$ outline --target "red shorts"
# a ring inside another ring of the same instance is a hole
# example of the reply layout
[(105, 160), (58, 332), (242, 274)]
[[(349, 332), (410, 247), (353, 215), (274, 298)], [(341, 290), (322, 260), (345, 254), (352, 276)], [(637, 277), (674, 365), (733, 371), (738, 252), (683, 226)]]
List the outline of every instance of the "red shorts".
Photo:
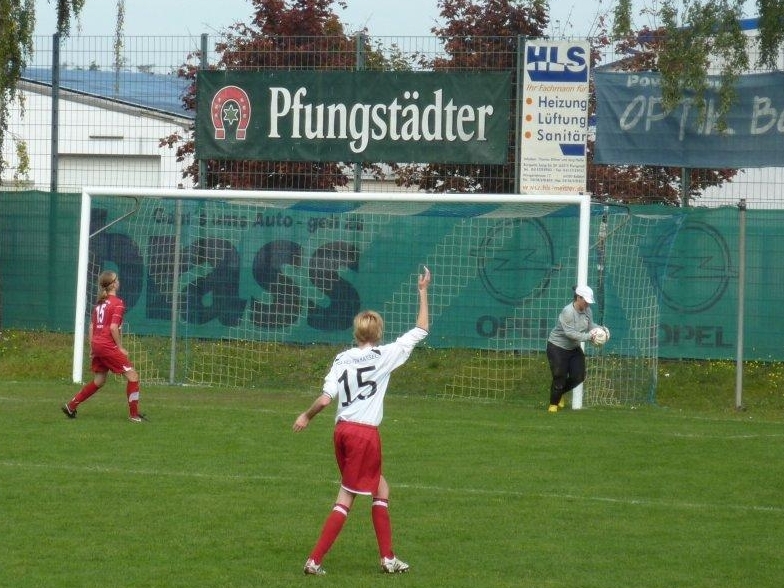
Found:
[(377, 491), (380, 481), (382, 461), (381, 442), (379, 432), (377, 427), (344, 421), (339, 421), (334, 431), (333, 438), (336, 458), (341, 475), (341, 485), (344, 489), (357, 494), (372, 495)]
[(101, 350), (97, 353), (93, 352), (91, 359), (91, 369), (93, 373), (100, 373), (111, 372), (117, 374), (122, 374), (135, 368), (127, 356), (120, 352), (118, 348), (108, 350)]

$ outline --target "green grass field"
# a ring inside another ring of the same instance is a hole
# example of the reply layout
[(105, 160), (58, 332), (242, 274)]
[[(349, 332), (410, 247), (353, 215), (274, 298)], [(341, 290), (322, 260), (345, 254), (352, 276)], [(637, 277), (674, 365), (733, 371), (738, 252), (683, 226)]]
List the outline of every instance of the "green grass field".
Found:
[[(783, 573), (784, 515), (781, 391), (770, 387), (770, 376), (750, 374), (764, 383), (750, 391), (748, 411), (734, 411), (724, 389), (721, 402), (705, 400), (715, 374), (727, 379), (720, 367), (676, 362), (665, 366), (667, 387), (689, 375), (689, 389), (666, 388), (657, 407), (597, 408), (548, 414), (541, 398), (479, 403), (428, 398), (408, 393), (411, 380), (433, 360), (417, 354), (393, 376), (384, 421), (385, 472), (392, 486), (391, 510), (397, 554), (413, 566), (409, 575), (388, 577), (379, 573), (368, 499), (358, 499), (341, 536), (324, 562), (327, 577), (303, 577), (301, 569), (336, 495), (338, 478), (331, 447), (332, 406), (299, 435), (291, 431), (292, 422), (318, 392), (320, 380), (301, 386), (232, 390), (143, 385), (141, 405), (150, 422), (135, 424), (127, 422), (123, 384), (112, 380), (68, 421), (59, 408), (77, 389), (59, 367), (59, 355), (42, 346), (17, 353), (7, 342), (0, 355), (0, 587), (286, 587), (303, 584), (324, 586), (587, 587), (779, 587)], [(31, 372), (15, 368), (18, 353), (58, 369)]]
[(80, 410), (79, 418), (69, 422), (58, 407), (74, 390), (70, 385), (3, 384), (0, 418), (3, 520), (1, 586), (290, 586), (307, 580), (326, 586), (370, 586), (385, 581), (407, 586), (705, 586), (780, 586), (784, 509), (781, 423), (685, 416), (657, 408), (568, 411), (554, 415), (531, 407), (441, 401), (390, 395), (384, 427), (386, 473), (394, 488), (391, 502), (397, 550), (413, 567), (408, 576), (387, 580), (378, 574), (368, 500), (359, 500), (340, 539), (326, 560), (327, 578), (302, 578), (301, 566), (335, 497), (337, 476), (331, 453), (331, 417), (323, 414), (301, 435), (290, 432), (292, 420), (311, 398), (301, 394), (155, 388), (144, 390), (143, 405), (151, 420), (139, 426), (126, 421), (122, 386), (110, 384)]

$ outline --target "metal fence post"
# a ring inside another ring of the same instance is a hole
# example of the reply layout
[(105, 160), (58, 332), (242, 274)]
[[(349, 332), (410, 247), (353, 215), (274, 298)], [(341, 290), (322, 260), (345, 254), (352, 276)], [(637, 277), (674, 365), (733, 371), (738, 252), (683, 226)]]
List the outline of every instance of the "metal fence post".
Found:
[(516, 57), (516, 81), (514, 89), (514, 93), (515, 115), (514, 120), (515, 128), (512, 133), (515, 139), (514, 150), (514, 168), (513, 172), (514, 192), (519, 194), (521, 185), (521, 152), (519, 132), (521, 126), (523, 93), (522, 88), (522, 82), (524, 75), (523, 69), (524, 65), (524, 53), (527, 37), (518, 34), (517, 40)]
[[(364, 62), (364, 43), (365, 37), (363, 33), (360, 32), (355, 35), (355, 50), (356, 62), (355, 71), (361, 71), (365, 69)], [(362, 165), (360, 161), (353, 164), (354, 186), (354, 192), (362, 192)]]
[(742, 400), (743, 382), (744, 336), (745, 286), (745, 277), (746, 263), (745, 259), (746, 239), (746, 199), (741, 199), (738, 204), (739, 216), (739, 234), (738, 289), (737, 331), (736, 350), (736, 379), (735, 406), (736, 410), (743, 410)]
[(52, 54), (51, 99), (51, 113), (50, 168), (50, 192), (55, 193), (58, 189), (59, 136), (58, 132), (59, 128), (59, 100), (60, 78), (60, 37), (59, 33), (55, 33), (52, 38), (53, 43)]
[[(208, 34), (204, 33), (201, 36), (200, 69), (204, 70), (208, 69), (208, 60), (207, 56), (208, 50)], [(206, 188), (207, 165), (205, 160), (201, 159), (198, 162), (198, 171), (199, 175), (197, 188)]]

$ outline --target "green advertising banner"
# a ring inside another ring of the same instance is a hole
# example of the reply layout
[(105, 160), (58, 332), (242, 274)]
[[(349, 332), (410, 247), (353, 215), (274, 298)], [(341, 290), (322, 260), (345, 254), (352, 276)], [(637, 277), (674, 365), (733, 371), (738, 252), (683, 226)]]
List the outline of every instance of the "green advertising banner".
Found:
[[(738, 340), (739, 278), (745, 274), (746, 304), (744, 309), (745, 357), (757, 359), (782, 359), (782, 348), (777, 338), (779, 319), (775, 313), (782, 303), (780, 284), (784, 282), (784, 269), (776, 235), (784, 220), (784, 210), (751, 210), (746, 212), (746, 243), (739, 243), (740, 213), (737, 207), (689, 209), (678, 215), (667, 208), (635, 207), (639, 211), (650, 214), (657, 210), (672, 217), (673, 222), (663, 225), (655, 234), (651, 234), (642, 249), (645, 262), (660, 300), (659, 351), (661, 357), (680, 358), (733, 358)], [(745, 270), (741, 272), (739, 254), (741, 247), (745, 250)]]
[[(449, 304), (440, 310), (432, 345), (483, 347), (510, 322), (516, 305), (540, 292), (554, 258), (565, 257), (577, 237), (574, 216), (555, 217), (547, 225), (553, 236), (542, 243), (544, 226), (536, 219), (487, 218), (481, 238), (472, 231), (459, 240), (460, 226), (451, 207), (435, 207), (409, 215), (368, 214), (366, 205), (357, 205), (362, 214), (352, 215), (350, 202), (309, 204), (288, 208), (251, 208), (219, 201), (183, 201), (178, 212), (173, 201), (145, 202), (136, 214), (151, 219), (139, 233), (123, 221), (91, 240), (92, 263), (97, 267), (117, 267), (122, 278), (123, 297), (128, 308), (127, 321), (139, 333), (167, 336), (171, 327), (171, 277), (179, 255), (179, 334), (211, 340), (235, 336), (249, 340), (284, 340), (296, 343), (345, 343), (351, 340), (353, 318), (362, 308), (388, 309), (394, 293), (410, 294), (414, 290), (400, 286), (439, 250), (438, 270), (444, 281), (449, 272), (482, 259), (481, 268), (449, 295)], [(95, 198), (93, 218), (110, 219), (122, 217), (128, 205), (115, 199)], [(528, 321), (513, 328), (534, 331), (546, 339), (552, 316), (543, 320)], [(509, 266), (493, 257), (528, 250), (525, 264)], [(416, 312), (415, 301), (392, 313)], [(494, 206), (475, 205), (475, 214), (491, 212)], [(176, 221), (181, 225), (181, 235), (175, 239), (172, 232)], [(408, 330), (413, 324), (413, 317), (399, 328)], [(386, 317), (388, 325), (395, 323), (390, 315)], [(391, 325), (390, 336), (399, 335)]]
[[(349, 342), (353, 315), (360, 307), (386, 310), (399, 293), (411, 293), (409, 277), (437, 251), (438, 307), (429, 346), (486, 348), (491, 340), (512, 328), (541, 350), (559, 308), (569, 300), (569, 282), (557, 279), (563, 261), (572, 255), (576, 234), (574, 219), (566, 215), (511, 220), (489, 216), (485, 225), (456, 241), (459, 228), (448, 207), (438, 213), (395, 216), (380, 220), (357, 214), (344, 202), (328, 208), (249, 209), (224, 202), (182, 202), (179, 211), (174, 202), (145, 199), (135, 216), (93, 236), (90, 245), (92, 268), (116, 268), (122, 276), (129, 328), (135, 333), (168, 336), (171, 328), (171, 278), (178, 273), (179, 335), (206, 339), (237, 338), (262, 341), (272, 334), (292, 343)], [(744, 342), (746, 359), (783, 360), (784, 354), (779, 338), (779, 310), (784, 302), (780, 239), (784, 210), (746, 210), (745, 272), (740, 272), (740, 214), (737, 208), (702, 209), (632, 206), (629, 222), (655, 224), (636, 238), (628, 264), (636, 264), (655, 294), (656, 308), (630, 309), (623, 295), (628, 286), (602, 255), (616, 255), (621, 245), (610, 239), (608, 248), (591, 247), (588, 280), (597, 295), (594, 316), (611, 328), (614, 342), (630, 337), (642, 312), (657, 312), (659, 357), (733, 359), (738, 341), (738, 280), (745, 274)], [(0, 222), (0, 328), (70, 330), (73, 326), (79, 207), (78, 195), (21, 192), (4, 194)], [(93, 230), (127, 214), (134, 203), (103, 197), (93, 202)], [(444, 293), (446, 264), (463, 269), (452, 290)], [(596, 244), (603, 207), (594, 207), (591, 242)], [(41, 272), (58, 283), (59, 288), (41, 294)], [(94, 276), (90, 279), (89, 298), (94, 296)], [(181, 236), (174, 237), (175, 223), (181, 224)], [(519, 315), (521, 308), (536, 310), (531, 315)], [(400, 311), (416, 311), (413, 302)], [(489, 212), (477, 204), (475, 214)], [(549, 304), (558, 308), (539, 312)]]
[(285, 161), (401, 162), (506, 163), (509, 146), (509, 108), (512, 97), (510, 72), (464, 73), (348, 71), (332, 72), (297, 71), (249, 72), (200, 71), (197, 79), (196, 157), (200, 159)]

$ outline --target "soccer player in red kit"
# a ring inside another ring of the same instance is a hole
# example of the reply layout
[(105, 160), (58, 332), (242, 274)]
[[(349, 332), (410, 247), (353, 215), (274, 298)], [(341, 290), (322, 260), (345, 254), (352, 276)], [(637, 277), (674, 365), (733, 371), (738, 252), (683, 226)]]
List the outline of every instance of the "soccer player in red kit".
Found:
[(428, 335), (429, 321), (427, 291), (432, 276), (426, 267), (418, 279), (419, 305), (416, 326), (389, 344), (380, 345), (383, 332), (383, 320), (376, 311), (363, 311), (354, 318), (354, 335), (356, 346), (337, 355), (325, 379), (322, 393), (307, 410), (298, 416), (293, 426), (294, 431), (305, 430), (311, 419), (337, 398), (336, 423), (333, 435), (335, 455), (341, 475), (341, 484), (335, 504), (323, 527), (321, 534), (304, 566), (304, 574), (325, 575), (322, 561), (341, 531), (357, 495), (372, 495), (371, 515), (381, 560), (381, 570), (386, 573), (400, 573), (409, 571), (409, 565), (396, 557), (392, 548), (391, 523), (388, 508), (389, 486), (382, 472), (382, 452), (378, 428), (383, 416), (383, 404), (391, 373), (408, 359), (415, 346)]
[(98, 297), (91, 315), (90, 329), (88, 333), (91, 351), (91, 368), (94, 375), (93, 380), (85, 385), (70, 401), (63, 405), (62, 410), (69, 418), (76, 418), (78, 406), (89, 398), (105, 384), (108, 373), (122, 374), (126, 380), (126, 392), (130, 422), (141, 422), (146, 419), (138, 411), (139, 395), (139, 376), (128, 356), (128, 352), (122, 345), (122, 335), (121, 331), (125, 309), (124, 301), (116, 295), (120, 285), (119, 276), (113, 271), (105, 271), (100, 274), (98, 281)]

